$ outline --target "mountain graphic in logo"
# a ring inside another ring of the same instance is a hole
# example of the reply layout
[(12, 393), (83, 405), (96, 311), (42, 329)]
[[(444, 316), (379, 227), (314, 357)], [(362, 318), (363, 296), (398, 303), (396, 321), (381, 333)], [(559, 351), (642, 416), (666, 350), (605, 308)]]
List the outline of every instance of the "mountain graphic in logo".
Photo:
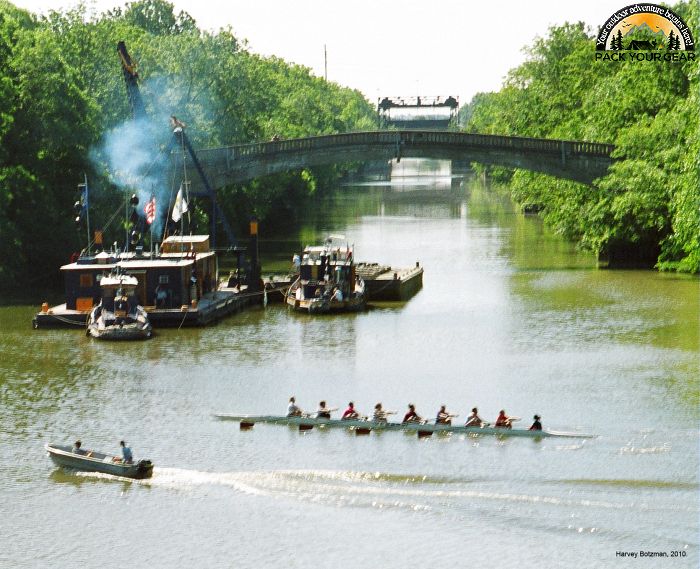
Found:
[(596, 42), (596, 50), (609, 51), (633, 51), (676, 50), (690, 51), (694, 50), (694, 40), (690, 29), (680, 17), (671, 10), (665, 7), (652, 4), (634, 4), (619, 10), (611, 16), (601, 29)]

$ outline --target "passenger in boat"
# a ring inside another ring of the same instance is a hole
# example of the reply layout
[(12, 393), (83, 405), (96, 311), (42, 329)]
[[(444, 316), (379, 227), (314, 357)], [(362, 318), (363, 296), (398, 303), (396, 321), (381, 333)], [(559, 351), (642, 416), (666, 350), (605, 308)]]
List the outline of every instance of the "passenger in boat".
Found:
[(344, 412), (342, 416), (342, 420), (347, 420), (358, 419), (360, 416), (357, 412), (354, 407), (354, 403), (352, 402), (353, 401), (349, 402), (348, 407)]
[(333, 292), (333, 300), (337, 301), (338, 302), (342, 302), (343, 300), (343, 295), (342, 291), (338, 288), (335, 288)]
[(127, 464), (133, 463), (133, 459), (132, 450), (126, 444), (123, 439), (120, 443), (122, 455), (122, 461)]
[(289, 403), (287, 411), (287, 417), (294, 417), (302, 415), (302, 410), (296, 405), (295, 401), (295, 397), (290, 397)]
[(87, 452), (81, 448), (81, 443), (82, 444), (80, 440), (76, 440), (74, 444), (71, 451), (74, 454), (83, 455), (87, 454)]
[(501, 410), (497, 418), (495, 423), (495, 427), (511, 429), (514, 418), (506, 415), (505, 410)]
[(331, 417), (331, 411), (330, 409), (326, 407), (326, 402), (324, 401), (320, 401), (318, 410), (317, 410), (316, 414), (317, 418), (330, 419)]
[(530, 426), (529, 430), (534, 431), (540, 431), (542, 430), (541, 417), (538, 415), (534, 415), (533, 420), (534, 418), (534, 423)]
[(414, 404), (409, 404), (408, 407), (409, 411), (405, 414), (402, 423), (414, 422), (421, 422), (423, 419), (416, 413)]
[(440, 424), (451, 425), (451, 419), (456, 416), (446, 411), (446, 405), (442, 405), (439, 410), (436, 417), (435, 422), (436, 424)]
[(472, 411), (465, 424), (466, 427), (479, 427), (483, 425), (484, 421), (479, 417), (478, 412), (478, 407), (473, 407)]

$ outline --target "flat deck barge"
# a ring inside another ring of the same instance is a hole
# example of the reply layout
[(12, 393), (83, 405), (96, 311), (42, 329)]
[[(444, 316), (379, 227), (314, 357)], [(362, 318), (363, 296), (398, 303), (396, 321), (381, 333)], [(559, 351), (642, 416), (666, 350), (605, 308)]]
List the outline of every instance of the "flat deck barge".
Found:
[[(413, 268), (393, 268), (387, 265), (363, 262), (355, 265), (357, 275), (363, 278), (366, 287), (369, 304), (373, 301), (406, 301), (416, 294), (422, 288), (423, 268), (417, 263)], [(263, 279), (269, 302), (283, 302), (287, 290), (296, 279), (298, 275), (275, 276)], [(226, 287), (219, 290), (228, 290)]]
[[(179, 308), (157, 308), (153, 306), (144, 306), (153, 327), (205, 326), (216, 322), (253, 304), (260, 304), (260, 293), (254, 294), (247, 294), (244, 288), (241, 292), (223, 291), (205, 293), (195, 306), (185, 305)], [(41, 311), (34, 316), (32, 322), (34, 329), (45, 328), (58, 328), (85, 327), (90, 311), (84, 311), (68, 309), (65, 303)]]
[(418, 262), (415, 267), (398, 269), (376, 263), (362, 263), (356, 264), (356, 272), (364, 281), (367, 288), (369, 301), (405, 301), (415, 295), (422, 286), (423, 269)]

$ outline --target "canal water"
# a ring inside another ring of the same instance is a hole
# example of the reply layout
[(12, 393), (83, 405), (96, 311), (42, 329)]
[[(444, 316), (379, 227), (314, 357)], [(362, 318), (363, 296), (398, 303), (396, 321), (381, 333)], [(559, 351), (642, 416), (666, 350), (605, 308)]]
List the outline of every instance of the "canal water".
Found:
[[(109, 344), (90, 340), (79, 330), (32, 330), (30, 320), (38, 305), (0, 306), (0, 568), (119, 567), (134, 563), (148, 567), (258, 568), (455, 566), (492, 565), (529, 568), (698, 567), (699, 280), (644, 271), (596, 270), (595, 260), (548, 232), (537, 218), (516, 213), (503, 192), (479, 181), (458, 178), (424, 164), (416, 173), (406, 169), (390, 183), (374, 182), (342, 187), (339, 195), (312, 213), (298, 234), (262, 243), (268, 267), (287, 263), (298, 246), (318, 242), (328, 233), (343, 233), (355, 246), (356, 258), (405, 268), (418, 261), (425, 267), (424, 288), (407, 303), (386, 303), (360, 314), (320, 317), (293, 314), (280, 305), (253, 309), (205, 329), (158, 330), (155, 339), (141, 343)], [(491, 422), (502, 407), (526, 426), (536, 412), (547, 428), (594, 433), (596, 439), (542, 439), (448, 436), (421, 439), (398, 432), (356, 436), (343, 430), (299, 432), (293, 428), (261, 425), (242, 433), (236, 423), (214, 421), (213, 412), (283, 414), (290, 394), (306, 409), (313, 409), (321, 398), (342, 410), (351, 399), (365, 413), (378, 401), (401, 414), (412, 401), (419, 413), (432, 418), (442, 403), (463, 420), (474, 405)], [(156, 465), (151, 481), (133, 481), (56, 470), (42, 450), (45, 442), (70, 443), (79, 437), (85, 447), (117, 453), (119, 439), (126, 439), (138, 457), (149, 457)], [(642, 552), (669, 555), (629, 560), (625, 555)]]

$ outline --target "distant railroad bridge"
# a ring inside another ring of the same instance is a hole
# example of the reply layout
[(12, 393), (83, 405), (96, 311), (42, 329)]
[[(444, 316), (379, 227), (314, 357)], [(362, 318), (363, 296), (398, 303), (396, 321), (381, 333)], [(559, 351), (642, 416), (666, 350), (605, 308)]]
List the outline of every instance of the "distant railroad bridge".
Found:
[(198, 150), (199, 159), (214, 189), (272, 174), (326, 164), (412, 158), (443, 159), (525, 169), (588, 184), (597, 178), (605, 175), (612, 161), (611, 154), (615, 146), (600, 143), (449, 132), (411, 130), (393, 131), (384, 130), (299, 138)]

